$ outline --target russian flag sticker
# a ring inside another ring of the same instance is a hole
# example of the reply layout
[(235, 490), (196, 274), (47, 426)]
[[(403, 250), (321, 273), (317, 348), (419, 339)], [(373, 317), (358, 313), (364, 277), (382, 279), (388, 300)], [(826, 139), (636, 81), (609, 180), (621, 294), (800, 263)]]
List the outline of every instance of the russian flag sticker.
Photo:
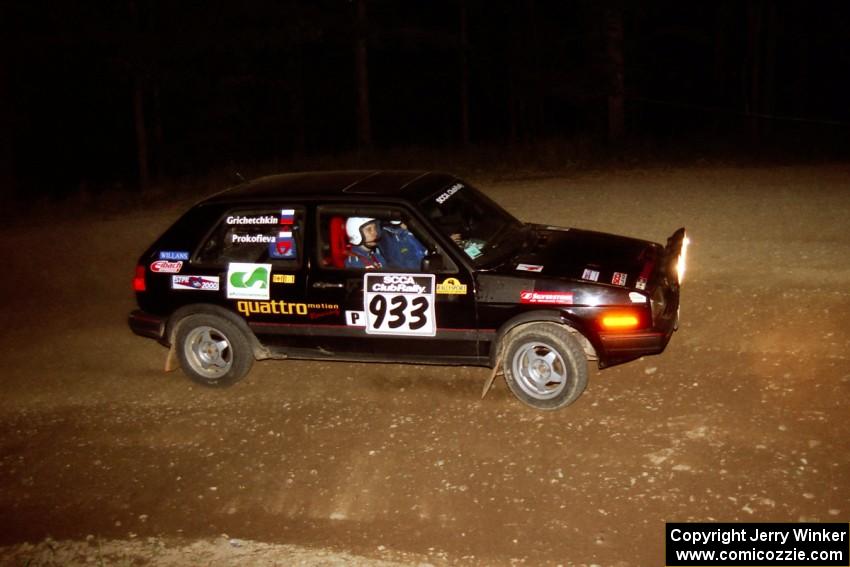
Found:
[(273, 258), (296, 258), (296, 246), (291, 231), (280, 231), (274, 242), (270, 243), (269, 248), (269, 255)]

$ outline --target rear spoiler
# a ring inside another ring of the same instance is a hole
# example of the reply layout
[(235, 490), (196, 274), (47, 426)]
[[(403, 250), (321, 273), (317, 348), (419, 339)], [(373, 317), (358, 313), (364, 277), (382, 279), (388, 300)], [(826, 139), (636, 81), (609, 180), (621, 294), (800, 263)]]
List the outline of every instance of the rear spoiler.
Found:
[(679, 285), (684, 277), (685, 267), (686, 252), (689, 241), (686, 235), (685, 227), (681, 227), (672, 234), (668, 239), (665, 247), (664, 266), (664, 272), (669, 282)]

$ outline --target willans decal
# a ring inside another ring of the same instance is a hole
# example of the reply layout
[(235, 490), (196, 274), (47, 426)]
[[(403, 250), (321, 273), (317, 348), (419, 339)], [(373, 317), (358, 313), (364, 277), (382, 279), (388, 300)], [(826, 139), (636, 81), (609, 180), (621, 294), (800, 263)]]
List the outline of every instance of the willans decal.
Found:
[(159, 260), (189, 260), (189, 251), (159, 251)]

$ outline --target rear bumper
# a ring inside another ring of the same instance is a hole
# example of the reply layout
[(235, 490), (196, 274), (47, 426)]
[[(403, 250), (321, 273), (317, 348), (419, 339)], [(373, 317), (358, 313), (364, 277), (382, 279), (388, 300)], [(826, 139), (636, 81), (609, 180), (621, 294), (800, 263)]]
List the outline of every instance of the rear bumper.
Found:
[(146, 337), (152, 338), (164, 343), (166, 322), (165, 318), (138, 310), (134, 310), (128, 317), (128, 323), (130, 328), (135, 334)]

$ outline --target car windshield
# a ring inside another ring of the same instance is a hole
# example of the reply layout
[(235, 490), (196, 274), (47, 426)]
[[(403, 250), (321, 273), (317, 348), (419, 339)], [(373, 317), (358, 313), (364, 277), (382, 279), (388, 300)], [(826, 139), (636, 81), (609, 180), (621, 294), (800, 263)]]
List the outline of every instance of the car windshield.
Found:
[(523, 244), (525, 237), (522, 223), (484, 195), (467, 184), (459, 181), (435, 193), (420, 203), (421, 209), (438, 230), (457, 245), (471, 259), (478, 265), (487, 264), (502, 258)]

